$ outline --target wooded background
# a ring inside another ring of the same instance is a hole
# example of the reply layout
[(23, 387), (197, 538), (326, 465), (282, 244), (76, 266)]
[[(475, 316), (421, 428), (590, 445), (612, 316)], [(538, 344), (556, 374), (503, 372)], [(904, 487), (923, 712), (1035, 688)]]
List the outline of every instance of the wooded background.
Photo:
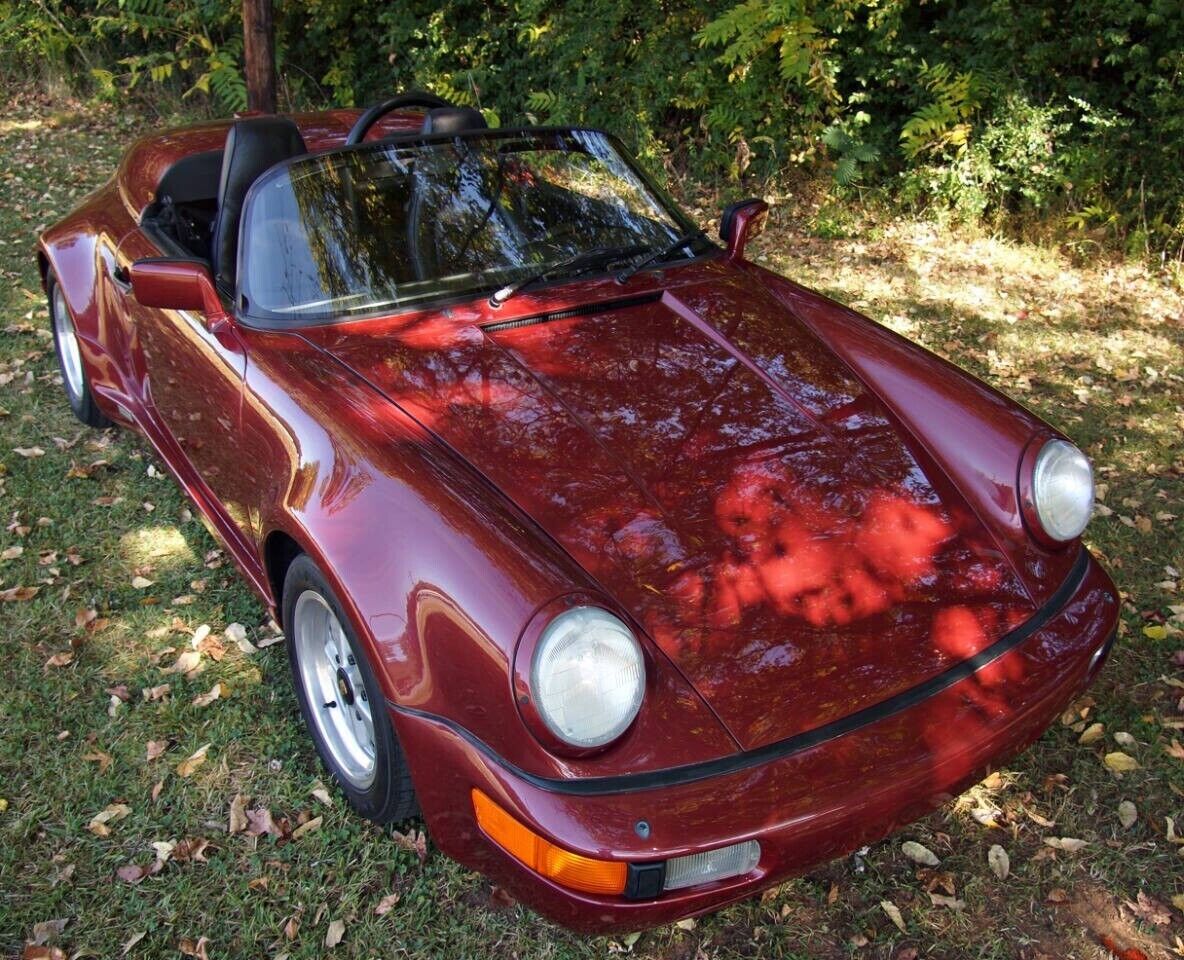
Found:
[[(641, 4), (631, 0), (412, 0), (379, 4), (353, 0), (285, 0), (275, 8), (280, 107), (366, 104), (413, 85), (483, 109), (494, 122), (576, 122), (601, 126), (620, 134), (651, 166), (701, 178), (718, 187), (799, 171), (829, 177), (836, 191), (877, 191), (900, 205), (1000, 225), (1038, 219), (1131, 254), (1180, 260), (1184, 254), (1184, 4), (1177, 0), (661, 0)], [(66, 82), (81, 93), (119, 100), (127, 97), (203, 112), (229, 112), (246, 106), (241, 0), (0, 0), (0, 80)]]

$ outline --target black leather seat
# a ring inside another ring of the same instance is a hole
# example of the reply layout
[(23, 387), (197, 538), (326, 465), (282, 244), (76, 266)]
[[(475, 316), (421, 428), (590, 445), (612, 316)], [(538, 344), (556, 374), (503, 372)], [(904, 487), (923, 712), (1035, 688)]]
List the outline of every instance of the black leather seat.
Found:
[(228, 133), (223, 157), (218, 194), (218, 211), (212, 238), (211, 261), (216, 280), (232, 291), (235, 285), (240, 222), (244, 200), (249, 189), (262, 173), (281, 161), (307, 153), (307, 147), (294, 121), (284, 117), (266, 116), (236, 121)]
[(487, 129), (487, 124), (479, 111), (468, 107), (443, 107), (429, 110), (426, 114), (421, 129), (422, 135), (459, 133), (466, 131)]

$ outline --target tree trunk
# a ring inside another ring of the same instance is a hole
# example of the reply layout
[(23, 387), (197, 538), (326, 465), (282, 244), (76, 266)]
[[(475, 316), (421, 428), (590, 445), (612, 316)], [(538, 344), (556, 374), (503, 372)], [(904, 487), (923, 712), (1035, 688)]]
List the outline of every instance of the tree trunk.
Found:
[(248, 109), (265, 113), (276, 113), (276, 83), (274, 50), (273, 7), (272, 0), (243, 0), (244, 52), (244, 65), (247, 90)]

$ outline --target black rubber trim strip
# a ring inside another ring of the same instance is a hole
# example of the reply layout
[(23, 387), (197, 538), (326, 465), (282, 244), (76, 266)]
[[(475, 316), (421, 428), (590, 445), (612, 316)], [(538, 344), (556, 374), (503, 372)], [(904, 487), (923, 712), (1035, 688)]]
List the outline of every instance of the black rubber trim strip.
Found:
[(504, 759), (465, 728), (445, 717), (388, 702), (390, 708), (400, 713), (441, 724), (462, 738), (486, 757), (517, 777), (536, 787), (553, 793), (580, 796), (596, 796), (644, 791), (685, 784), (742, 771), (807, 750), (904, 711), (964, 680), (1021, 644), (1042, 627), (1061, 609), (1083, 580), (1089, 563), (1089, 553), (1082, 547), (1067, 578), (1047, 602), (1028, 620), (985, 649), (951, 667), (942, 673), (885, 700), (814, 729), (744, 752), (707, 761), (640, 773), (584, 778), (548, 778), (529, 773)]
[(481, 326), (482, 330), (489, 333), (512, 329), (586, 315), (603, 313), (651, 303), (659, 300), (662, 296), (661, 290), (645, 294), (597, 303), (590, 303), (562, 310), (540, 313), (511, 320), (488, 323)]

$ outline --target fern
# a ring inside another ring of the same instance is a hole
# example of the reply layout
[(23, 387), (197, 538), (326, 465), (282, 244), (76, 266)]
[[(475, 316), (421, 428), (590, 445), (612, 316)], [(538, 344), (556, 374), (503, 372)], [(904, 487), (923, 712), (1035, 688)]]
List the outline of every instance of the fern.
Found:
[(921, 83), (932, 97), (931, 101), (914, 112), (903, 125), (900, 135), (903, 151), (910, 160), (924, 153), (940, 154), (952, 147), (958, 153), (966, 148), (971, 130), (969, 120), (981, 105), (981, 88), (974, 75), (968, 71), (955, 74), (947, 64), (939, 63), (931, 67), (922, 60), (919, 77)]
[(148, 50), (127, 55), (117, 61), (126, 70), (118, 75), (111, 71), (95, 75), (104, 91), (111, 96), (121, 84), (125, 89), (135, 88), (144, 79), (161, 85), (181, 79), (186, 82), (185, 98), (197, 93), (210, 94), (225, 111), (245, 110), (247, 101), (245, 82), (241, 73), (242, 44), (236, 6), (219, 0), (96, 0), (96, 12), (90, 19), (91, 31), (104, 40), (136, 37), (150, 45)]
[(864, 165), (871, 164), (879, 158), (879, 150), (873, 145), (865, 142), (858, 133), (859, 128), (865, 127), (870, 121), (870, 116), (861, 110), (841, 121), (835, 121), (822, 132), (822, 143), (837, 157), (832, 177), (840, 187), (848, 187), (860, 181), (864, 173)]

